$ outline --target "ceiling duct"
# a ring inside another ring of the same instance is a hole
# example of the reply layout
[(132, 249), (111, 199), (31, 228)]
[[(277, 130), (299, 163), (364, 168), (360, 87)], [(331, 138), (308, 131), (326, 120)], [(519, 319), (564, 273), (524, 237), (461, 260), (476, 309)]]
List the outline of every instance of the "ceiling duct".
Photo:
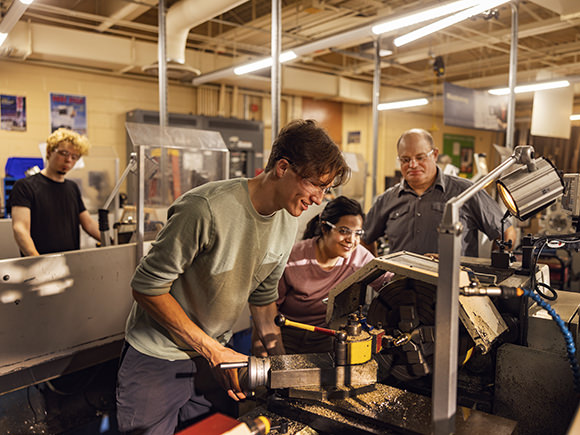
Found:
[(533, 0), (533, 2), (545, 8), (549, 9), (561, 16), (561, 20), (569, 20), (577, 18), (580, 16), (580, 1), (576, 0)]
[[(201, 74), (201, 70), (174, 61), (168, 60), (166, 63), (167, 77), (170, 79), (178, 80), (183, 82), (190, 81)], [(142, 67), (142, 72), (155, 77), (159, 75), (159, 66), (157, 61), (152, 64), (148, 65)]]
[[(192, 28), (234, 8), (239, 5), (246, 2), (248, 0), (213, 0), (209, 1), (189, 0), (182, 0), (172, 5), (167, 11), (166, 18), (166, 40), (167, 74), (169, 79), (176, 79), (184, 81), (190, 80), (194, 77), (200, 75), (200, 70), (189, 66), (185, 65), (185, 57), (186, 45), (189, 32)], [(143, 72), (153, 75), (158, 75), (158, 62), (142, 67)]]

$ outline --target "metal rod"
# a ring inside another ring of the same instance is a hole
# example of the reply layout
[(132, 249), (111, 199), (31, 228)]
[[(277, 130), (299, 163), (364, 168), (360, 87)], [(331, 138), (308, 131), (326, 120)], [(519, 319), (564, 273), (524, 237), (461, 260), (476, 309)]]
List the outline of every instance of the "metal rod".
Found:
[(247, 361), (245, 362), (239, 362), (223, 363), (219, 363), (218, 367), (223, 370), (228, 369), (234, 369), (246, 367), (248, 366), (248, 362)]
[(280, 111), (281, 96), (281, 88), (280, 84), (281, 80), (281, 66), (279, 60), (281, 48), (281, 0), (272, 0), (272, 21), (271, 44), (272, 65), (271, 72), (271, 129), (272, 141), (275, 139), (278, 133), (280, 125), (279, 115)]
[(455, 432), (455, 420), (457, 393), (457, 364), (458, 322), (459, 272), (461, 245), (461, 231), (452, 226), (444, 231), (440, 229), (439, 242), (439, 251), (447, 255), (440, 255), (436, 305), (435, 342), (432, 407), (434, 435), (447, 435)]
[(137, 225), (136, 229), (137, 243), (137, 262), (139, 262), (143, 255), (144, 251), (144, 205), (145, 183), (145, 146), (139, 144), (138, 149), (138, 181), (137, 204)]
[(461, 194), (451, 199), (446, 203), (441, 223), (439, 229), (439, 237), (438, 248), (440, 253), (439, 257), (436, 313), (436, 321), (433, 382), (432, 407), (433, 426), (435, 435), (447, 435), (455, 432), (455, 417), (457, 405), (457, 365), (459, 302), (459, 269), (460, 265), (462, 228), (459, 218), (459, 210), (462, 205), (479, 191), (499, 177), (503, 172), (515, 163), (528, 156), (531, 147), (524, 146), (517, 148), (512, 156)]
[(515, 98), (516, 77), (517, 73), (518, 27), (518, 9), (517, 0), (510, 3), (512, 11), (511, 21), (512, 29), (510, 52), (509, 81), (509, 88), (510, 90), (508, 107), (506, 137), (506, 147), (510, 149), (514, 148), (515, 116), (515, 107), (516, 103)]
[(378, 188), (377, 187), (378, 149), (378, 139), (379, 119), (378, 108), (380, 93), (381, 60), (380, 55), (380, 38), (378, 38), (374, 41), (375, 55), (375, 66), (373, 80), (372, 111), (373, 133), (373, 166), (372, 175), (373, 179), (372, 188), (372, 201), (376, 197)]
[[(114, 221), (115, 221), (120, 218), (119, 210), (120, 206), (120, 200), (119, 195), (116, 195), (115, 198), (113, 205), (113, 211)], [(119, 181), (119, 171), (120, 165), (119, 158), (115, 158), (115, 180)], [(134, 169), (136, 173), (137, 167), (135, 163)], [(115, 239), (115, 244), (117, 244), (117, 242)], [(135, 161), (136, 163), (136, 158)]]
[(135, 170), (137, 166), (136, 157), (136, 153), (132, 152), (130, 156), (130, 160), (128, 164), (120, 178), (117, 182), (115, 186), (103, 206), (103, 210), (104, 209), (108, 210), (112, 202), (117, 196), (118, 192), (120, 189), (122, 183), (123, 183), (129, 172)]
[[(168, 123), (167, 100), (167, 88), (166, 47), (166, 15), (165, 0), (160, 0), (158, 7), (158, 26), (159, 30), (158, 41), (158, 58), (159, 112), (159, 124), (161, 137), (165, 137), (165, 128)], [(169, 202), (167, 198), (167, 187), (169, 184), (167, 179), (168, 171), (166, 170), (168, 166), (167, 161), (168, 161), (167, 150), (162, 144), (160, 156), (160, 174), (159, 187), (161, 194), (161, 204), (165, 205)]]

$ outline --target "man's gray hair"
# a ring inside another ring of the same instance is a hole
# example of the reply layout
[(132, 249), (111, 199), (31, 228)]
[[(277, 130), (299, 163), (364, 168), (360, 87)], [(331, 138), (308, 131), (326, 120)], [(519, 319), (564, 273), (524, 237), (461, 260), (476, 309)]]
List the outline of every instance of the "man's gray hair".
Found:
[(433, 149), (435, 148), (434, 140), (431, 134), (427, 130), (419, 128), (413, 128), (403, 133), (399, 138), (397, 142), (397, 152), (401, 144), (405, 141), (407, 137), (416, 135), (420, 136), (430, 144), (430, 148)]

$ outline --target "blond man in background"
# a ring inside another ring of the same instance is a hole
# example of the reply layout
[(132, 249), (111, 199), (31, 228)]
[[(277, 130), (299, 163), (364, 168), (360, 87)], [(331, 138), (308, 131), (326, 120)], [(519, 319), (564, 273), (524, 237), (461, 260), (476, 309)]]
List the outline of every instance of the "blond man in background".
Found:
[(83, 202), (80, 191), (76, 183), (65, 179), (66, 174), (72, 169), (80, 158), (88, 153), (90, 144), (87, 138), (69, 129), (61, 128), (52, 133), (47, 139), (46, 158), (46, 166), (41, 172), (17, 181), (12, 190), (10, 198), (13, 234), (22, 256), (36, 256), (49, 253), (60, 252), (80, 249), (80, 227), (96, 240), (100, 242), (100, 233), (97, 222), (91, 218)]

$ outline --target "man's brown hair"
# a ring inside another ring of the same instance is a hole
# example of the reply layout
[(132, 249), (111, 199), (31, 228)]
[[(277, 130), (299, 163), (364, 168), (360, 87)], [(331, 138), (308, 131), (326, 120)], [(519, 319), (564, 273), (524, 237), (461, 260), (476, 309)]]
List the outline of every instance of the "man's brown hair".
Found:
[(266, 168), (266, 172), (272, 170), (279, 159), (287, 159), (296, 172), (304, 178), (330, 176), (334, 179), (333, 187), (338, 186), (346, 182), (350, 175), (350, 170), (339, 148), (323, 129), (313, 119), (292, 121), (281, 130), (273, 144), (272, 149)]

